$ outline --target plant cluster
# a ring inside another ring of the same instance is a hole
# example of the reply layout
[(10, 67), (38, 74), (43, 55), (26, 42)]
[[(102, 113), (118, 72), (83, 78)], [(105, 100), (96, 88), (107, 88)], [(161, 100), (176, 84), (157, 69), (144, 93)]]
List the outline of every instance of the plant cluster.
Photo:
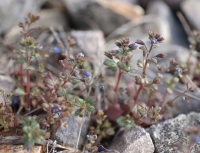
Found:
[[(115, 43), (118, 49), (104, 52), (107, 58), (104, 62), (108, 69), (116, 72), (116, 80), (114, 86), (110, 89), (106, 82), (101, 74), (97, 76), (93, 75), (92, 70), (88, 70), (86, 65), (87, 59), (82, 52), (71, 54), (68, 53), (77, 44), (74, 38), (69, 37), (67, 41), (67, 46), (60, 45), (53, 46), (54, 54), (63, 54), (63, 59), (59, 60), (60, 68), (60, 73), (55, 75), (45, 69), (45, 58), (48, 57), (48, 52), (35, 38), (30, 36), (30, 31), (37, 29), (39, 27), (32, 25), (40, 18), (30, 13), (24, 23), (18, 23), (22, 30), (23, 37), (19, 42), (20, 49), (8, 48), (14, 52), (12, 57), (16, 62), (18, 69), (13, 74), (17, 79), (17, 86), (13, 93), (5, 93), (2, 88), (0, 91), (5, 101), (0, 105), (0, 128), (7, 132), (13, 127), (22, 126), (25, 146), (29, 152), (34, 144), (42, 142), (45, 138), (45, 130), (49, 130), (51, 125), (63, 117), (73, 115), (81, 117), (92, 116), (94, 124), (90, 126), (90, 132), (95, 133), (87, 136), (88, 142), (85, 146), (88, 153), (93, 153), (106, 150), (102, 145), (99, 145), (102, 138), (114, 135), (115, 131), (121, 126), (132, 128), (136, 125), (148, 126), (161, 120), (169, 107), (173, 107), (173, 103), (177, 98), (182, 97), (187, 103), (190, 99), (184, 94), (195, 90), (187, 83), (184, 91), (169, 101), (166, 100), (167, 95), (172, 93), (175, 86), (187, 74), (189, 67), (179, 63), (176, 59), (170, 59), (168, 66), (161, 66), (157, 63), (168, 55), (161, 53), (154, 55), (153, 50), (165, 39), (159, 34), (152, 31), (148, 32), (149, 38), (149, 45), (141, 40), (137, 40), (131, 44), (129, 38), (116, 39)], [(128, 85), (125, 90), (129, 100), (120, 102), (124, 93), (124, 88), (119, 87), (120, 82), (124, 74), (131, 74), (134, 83)], [(97, 99), (94, 95), (94, 87), (100, 87), (101, 95), (105, 94), (105, 98), (101, 104), (101, 109), (96, 110), (95, 106)], [(158, 70), (155, 78), (151, 79), (147, 78), (147, 69), (154, 64)], [(132, 63), (132, 59), (135, 50), (141, 50), (142, 58), (137, 60), (137, 69)], [(158, 85), (162, 83), (166, 85), (166, 90), (161, 99), (159, 96)], [(194, 41), (191, 45), (191, 50), (194, 49), (199, 39), (199, 35), (195, 33)], [(169, 73), (173, 74), (173, 78), (164, 80), (164, 73)], [(106, 102), (109, 104), (108, 108), (104, 107)], [(15, 108), (16, 105), (20, 107), (16, 111)], [(136, 69), (141, 70), (139, 74)], [(36, 113), (37, 117), (32, 114)]]

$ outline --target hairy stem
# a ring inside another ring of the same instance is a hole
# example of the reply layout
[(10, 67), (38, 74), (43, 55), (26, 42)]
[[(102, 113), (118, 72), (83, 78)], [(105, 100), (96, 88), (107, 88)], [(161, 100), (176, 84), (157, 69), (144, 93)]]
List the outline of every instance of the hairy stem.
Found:
[[(26, 99), (28, 111), (30, 110), (30, 70), (26, 70), (26, 76), (27, 80), (26, 87)], [(29, 57), (27, 54), (27, 68), (29, 65), (29, 61), (30, 63), (29, 58)]]
[(119, 84), (121, 77), (123, 73), (123, 69), (122, 71), (119, 67), (119, 71), (116, 83), (114, 89), (115, 94), (118, 89)]

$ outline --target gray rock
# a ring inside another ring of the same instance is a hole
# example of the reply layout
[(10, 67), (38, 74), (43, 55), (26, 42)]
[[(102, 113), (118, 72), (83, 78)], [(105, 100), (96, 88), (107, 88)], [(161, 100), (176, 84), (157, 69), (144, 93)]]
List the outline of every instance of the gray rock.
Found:
[(144, 13), (143, 9), (140, 6), (131, 4), (126, 2), (118, 1), (112, 0), (114, 1), (98, 0), (83, 0), (85, 1), (79, 0), (63, 0), (66, 6), (68, 13), (71, 18), (72, 22), (75, 27), (75, 28), (82, 29), (98, 29), (103, 31), (106, 35), (110, 33), (121, 25), (127, 22), (142, 16)]
[(200, 30), (200, 15), (199, 17), (200, 11), (200, 1), (198, 0), (193, 0), (187, 1), (188, 0), (184, 1), (181, 5), (181, 9), (187, 20), (192, 29)]
[[(157, 15), (160, 19), (156, 20), (157, 19), (152, 19), (155, 21), (150, 24), (148, 24), (146, 28), (150, 30), (154, 30), (160, 33), (165, 39), (165, 43), (177, 44), (185, 47), (189, 47), (188, 46), (187, 36), (182, 26), (178, 21), (173, 14), (173, 13), (169, 7), (165, 2), (161, 1), (152, 1), (148, 6), (147, 10), (147, 14), (153, 14)], [(154, 24), (156, 25), (152, 25), (152, 24)]]
[[(181, 145), (185, 144), (186, 146), (189, 145), (190, 141), (190, 137), (186, 131), (190, 130), (193, 126), (197, 127), (199, 130), (200, 126), (200, 114), (192, 112), (188, 115), (180, 115), (177, 117), (173, 119), (171, 119), (157, 125), (154, 125), (149, 128), (150, 134), (155, 146), (155, 153), (182, 153), (182, 151), (177, 147), (173, 146), (174, 144), (178, 144), (182, 139), (183, 143), (181, 143)], [(190, 146), (190, 153), (197, 153), (199, 150), (200, 152), (200, 144), (194, 143)]]
[(121, 153), (153, 153), (154, 151), (154, 146), (149, 134), (142, 128), (138, 126), (134, 127), (136, 128), (132, 128), (128, 129), (129, 128), (124, 129), (120, 129), (120, 130), (116, 135), (114, 139), (112, 145), (111, 143), (110, 149), (113, 149), (118, 151)]
[[(63, 118), (60, 120), (60, 124), (58, 128), (57, 127), (55, 124), (53, 127), (53, 131), (55, 131), (51, 133), (53, 133), (52, 139), (57, 140), (58, 144), (65, 145), (72, 148), (75, 148), (78, 138), (78, 136), (80, 128), (82, 122), (82, 118), (81, 117), (77, 117), (72, 114), (71, 116), (67, 118), (68, 117)], [(87, 132), (89, 125), (89, 123), (90, 119), (86, 117), (85, 116), (83, 126), (81, 132), (80, 140), (79, 141), (79, 146), (77, 147), (81, 148), (84, 144)]]
[(16, 0), (1, 0), (0, 3), (0, 33), (5, 32), (13, 26), (17, 25), (20, 21), (24, 20), (25, 16), (26, 18), (29, 12), (34, 12), (38, 11), (41, 6), (46, 0)]

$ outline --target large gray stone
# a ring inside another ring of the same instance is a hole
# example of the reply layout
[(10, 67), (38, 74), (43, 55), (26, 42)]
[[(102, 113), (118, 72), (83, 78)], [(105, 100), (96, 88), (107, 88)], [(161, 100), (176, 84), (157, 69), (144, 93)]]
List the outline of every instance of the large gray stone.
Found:
[[(162, 123), (157, 124), (159, 125), (154, 125), (150, 127), (149, 132), (150, 130), (150, 134), (155, 146), (155, 153), (182, 153), (182, 152), (178, 147), (174, 146), (174, 144), (178, 144), (182, 139), (183, 143), (181, 143), (181, 145), (189, 145), (190, 141), (190, 137), (186, 131), (190, 130), (193, 126), (197, 127), (199, 130), (200, 126), (200, 114), (192, 112), (188, 115), (180, 115), (177, 117), (173, 119), (168, 120)], [(191, 143), (193, 144), (190, 147), (190, 153), (196, 153), (200, 151), (200, 144), (195, 143)]]
[(187, 20), (192, 29), (200, 30), (200, 15), (199, 17), (200, 11), (200, 1), (198, 0), (189, 0), (184, 1), (181, 5), (181, 9)]
[(113, 0), (112, 1), (102, 0), (83, 0), (85, 1), (79, 0), (63, 0), (66, 6), (68, 13), (75, 28), (82, 29), (98, 29), (103, 31), (106, 35), (110, 33), (120, 26), (121, 25), (127, 22), (142, 16), (144, 13), (144, 11), (140, 6), (131, 4), (131, 3)]
[(5, 32), (13, 26), (17, 25), (20, 21), (24, 20), (25, 16), (26, 18), (29, 12), (30, 12), (34, 13), (38, 11), (41, 6), (46, 0), (0, 0), (0, 33)]
[(110, 147), (110, 149), (113, 149), (118, 151), (121, 153), (153, 153), (154, 151), (154, 146), (149, 134), (142, 128), (138, 126), (134, 127), (136, 128), (130, 128), (120, 129), (120, 130), (116, 135), (113, 142)]
[[(58, 144), (64, 145), (73, 148), (75, 148), (76, 144), (77, 144), (78, 136), (80, 128), (82, 122), (82, 118), (81, 117), (77, 117), (72, 114), (70, 117), (67, 117), (63, 118), (59, 121), (60, 123), (58, 129), (56, 124), (55, 126), (54, 124), (53, 132), (54, 130), (53, 134), (52, 139), (57, 140)], [(81, 148), (84, 144), (87, 132), (89, 125), (89, 123), (90, 119), (86, 117), (84, 119), (83, 126), (81, 132), (81, 134), (79, 142), (79, 148)]]
[[(173, 13), (169, 7), (165, 2), (161, 1), (152, 1), (148, 6), (147, 10), (147, 14), (154, 14), (161, 19), (152, 19), (155, 21), (151, 23), (153, 24), (148, 24), (146, 28), (150, 30), (154, 30), (160, 33), (165, 39), (165, 43), (177, 44), (185, 47), (189, 47), (188, 46), (187, 36), (182, 26), (175, 17)], [(151, 25), (154, 24), (156, 25)], [(156, 29), (151, 29), (154, 28)]]

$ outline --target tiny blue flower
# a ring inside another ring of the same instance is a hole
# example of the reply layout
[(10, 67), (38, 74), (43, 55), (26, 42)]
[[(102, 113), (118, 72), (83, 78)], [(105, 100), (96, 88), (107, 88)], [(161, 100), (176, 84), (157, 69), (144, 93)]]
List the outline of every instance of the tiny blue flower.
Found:
[(60, 48), (56, 46), (53, 47), (54, 53), (58, 54), (59, 52), (60, 54)]
[(20, 101), (19, 97), (15, 97), (14, 99), (13, 97), (12, 103), (14, 104), (18, 104)]
[(56, 109), (54, 108), (52, 108), (51, 111), (52, 114), (56, 113)]
[(26, 148), (27, 152), (30, 152), (30, 147), (28, 147)]
[(84, 57), (84, 54), (80, 52), (81, 53), (78, 53), (79, 56)]
[(43, 49), (45, 47), (41, 46), (40, 45), (39, 49)]
[(105, 90), (105, 86), (103, 85), (101, 85), (101, 89), (104, 90)]
[(88, 77), (92, 76), (91, 75), (90, 72), (85, 72), (85, 76)]
[(101, 144), (98, 149), (98, 153), (99, 152), (105, 151), (105, 149)]
[(155, 44), (156, 42), (155, 38), (154, 40), (153, 38), (151, 41), (152, 44)]
[(62, 111), (62, 107), (58, 107), (58, 110), (61, 111)]
[(134, 43), (127, 46), (132, 49), (137, 49), (138, 47), (138, 45)]
[(90, 136), (88, 135), (86, 136), (88, 140), (90, 140)]
[(177, 73), (181, 73), (182, 71), (182, 69), (181, 68), (177, 68), (176, 71)]
[(196, 136), (194, 136), (194, 142), (199, 143), (200, 143), (200, 137)]
[(91, 151), (88, 151), (88, 153), (91, 153)]
[(60, 110), (58, 113), (57, 111), (58, 116), (62, 115), (61, 114)]

